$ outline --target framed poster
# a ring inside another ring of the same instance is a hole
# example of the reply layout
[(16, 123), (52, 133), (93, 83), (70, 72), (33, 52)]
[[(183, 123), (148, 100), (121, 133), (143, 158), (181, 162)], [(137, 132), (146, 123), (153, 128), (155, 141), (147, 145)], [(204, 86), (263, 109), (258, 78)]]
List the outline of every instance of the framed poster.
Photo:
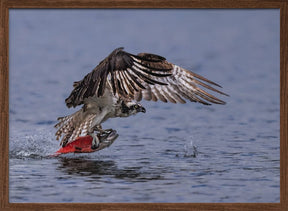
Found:
[[(194, 209), (252, 209), (279, 210), (285, 206), (285, 178), (286, 146), (287, 111), (286, 92), (287, 66), (285, 66), (287, 46), (286, 18), (287, 6), (282, 2), (243, 2), (231, 3), (225, 1), (183, 2), (132, 2), (117, 1), (110, 3), (99, 1), (91, 2), (81, 1), (77, 2), (15, 1), (6, 1), (2, 6), (2, 34), (1, 105), (1, 134), (3, 171), (1, 175), (2, 207), (10, 209), (98, 209)], [(217, 95), (227, 104), (206, 106), (199, 103), (178, 104), (141, 101), (147, 112), (127, 118), (115, 118), (103, 123), (103, 127), (116, 129), (120, 137), (107, 149), (89, 154), (72, 154), (55, 157), (50, 157), (59, 147), (55, 137), (57, 117), (71, 114), (81, 108), (69, 109), (64, 104), (72, 89), (73, 82), (80, 80), (117, 47), (125, 47), (125, 51), (134, 54), (146, 52), (163, 56), (170, 62), (211, 80), (223, 86), (219, 89), (231, 97)]]

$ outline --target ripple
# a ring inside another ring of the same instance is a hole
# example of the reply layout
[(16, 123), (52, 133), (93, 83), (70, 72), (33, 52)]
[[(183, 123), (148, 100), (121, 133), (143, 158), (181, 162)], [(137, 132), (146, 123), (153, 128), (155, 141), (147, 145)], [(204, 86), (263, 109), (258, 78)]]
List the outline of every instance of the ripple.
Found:
[(48, 120), (44, 121), (39, 121), (35, 123), (38, 125), (50, 125), (55, 124), (55, 121), (51, 120)]

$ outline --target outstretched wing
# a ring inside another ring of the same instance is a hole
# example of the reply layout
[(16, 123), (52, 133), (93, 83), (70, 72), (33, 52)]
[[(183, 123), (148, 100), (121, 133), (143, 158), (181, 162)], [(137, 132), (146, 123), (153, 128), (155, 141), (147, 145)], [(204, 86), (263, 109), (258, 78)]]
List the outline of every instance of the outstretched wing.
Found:
[(152, 85), (156, 84), (163, 85), (167, 84), (155, 79), (163, 77), (170, 76), (173, 66), (165, 60), (167, 59), (160, 56), (152, 54), (138, 55), (134, 55), (123, 51), (123, 48), (116, 49), (87, 75), (86, 75), (82, 81), (74, 82), (74, 88), (69, 97), (65, 100), (67, 107), (74, 107), (83, 103), (86, 98), (95, 95), (99, 97), (103, 95), (105, 90), (107, 79), (111, 85), (114, 95), (117, 94), (125, 97), (129, 96), (133, 98), (135, 93), (145, 88), (143, 84), (146, 83)]
[(168, 85), (163, 86), (156, 84), (152, 85), (148, 84), (143, 84), (145, 88), (134, 94), (134, 100), (141, 101), (142, 99), (155, 101), (159, 100), (164, 102), (181, 103), (186, 103), (185, 99), (189, 100), (192, 102), (198, 102), (207, 105), (211, 105), (211, 103), (218, 104), (225, 104), (225, 102), (211, 94), (207, 91), (212, 91), (223, 95), (230, 96), (213, 87), (222, 87), (214, 82), (209, 80), (204, 77), (180, 67), (176, 65), (172, 64), (173, 67), (171, 75), (163, 78), (159, 78), (158, 80)]
[(164, 57), (152, 54), (142, 53), (135, 55), (123, 51), (123, 48), (119, 48), (115, 50), (96, 67), (80, 81), (74, 83), (74, 88), (70, 95), (65, 101), (68, 107), (75, 106), (82, 104), (86, 98), (96, 95), (98, 97), (102, 96), (104, 93), (107, 81), (111, 86), (114, 95), (133, 98), (139, 101), (143, 98), (147, 100), (152, 100), (156, 101), (159, 99), (167, 103), (167, 101), (185, 103), (184, 98), (194, 101), (200, 102), (204, 104), (209, 104), (202, 99), (204, 99), (212, 103), (224, 104), (224, 102), (199, 88), (199, 85), (218, 93), (226, 95), (226, 94), (217, 90), (210, 85), (220, 86), (213, 82), (192, 72), (186, 70), (166, 61)]

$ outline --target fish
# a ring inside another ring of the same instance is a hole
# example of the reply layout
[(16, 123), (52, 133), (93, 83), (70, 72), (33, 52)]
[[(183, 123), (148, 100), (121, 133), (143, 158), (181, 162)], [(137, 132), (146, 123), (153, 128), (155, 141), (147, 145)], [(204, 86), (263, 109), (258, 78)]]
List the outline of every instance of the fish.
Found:
[(100, 140), (99, 147), (95, 149), (92, 149), (92, 143), (93, 137), (89, 135), (83, 136), (77, 138), (73, 141), (62, 147), (54, 153), (54, 156), (57, 156), (62, 154), (73, 153), (90, 153), (98, 151), (108, 147), (117, 139), (118, 135), (116, 131), (115, 130), (111, 130), (111, 131), (105, 134), (102, 134), (98, 136), (99, 140)]

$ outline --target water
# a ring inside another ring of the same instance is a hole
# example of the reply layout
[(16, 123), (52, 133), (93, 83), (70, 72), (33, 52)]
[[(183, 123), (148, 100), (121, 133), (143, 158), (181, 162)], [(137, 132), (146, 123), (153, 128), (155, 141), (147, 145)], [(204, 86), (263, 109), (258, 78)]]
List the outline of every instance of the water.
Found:
[[(25, 10), (10, 10), (10, 41), (9, 45), (10, 61), (10, 103), (9, 148), (10, 152), (9, 193), (10, 202), (279, 202), (280, 198), (279, 87), (280, 70), (279, 47), (279, 10)], [(206, 107), (195, 103), (181, 105), (147, 102), (142, 102), (148, 112), (128, 118), (108, 120), (102, 127), (116, 129), (120, 136), (110, 147), (99, 152), (90, 154), (71, 154), (58, 157), (49, 157), (59, 148), (59, 144), (55, 139), (53, 126), (56, 122), (57, 117), (69, 114), (76, 110), (65, 108), (64, 99), (71, 93), (73, 81), (77, 81), (90, 71), (115, 48), (122, 46), (131, 53), (148, 52), (164, 55), (169, 61), (196, 72), (222, 85), (223, 90), (231, 96), (221, 98), (227, 102), (226, 106), (216, 105)]]

